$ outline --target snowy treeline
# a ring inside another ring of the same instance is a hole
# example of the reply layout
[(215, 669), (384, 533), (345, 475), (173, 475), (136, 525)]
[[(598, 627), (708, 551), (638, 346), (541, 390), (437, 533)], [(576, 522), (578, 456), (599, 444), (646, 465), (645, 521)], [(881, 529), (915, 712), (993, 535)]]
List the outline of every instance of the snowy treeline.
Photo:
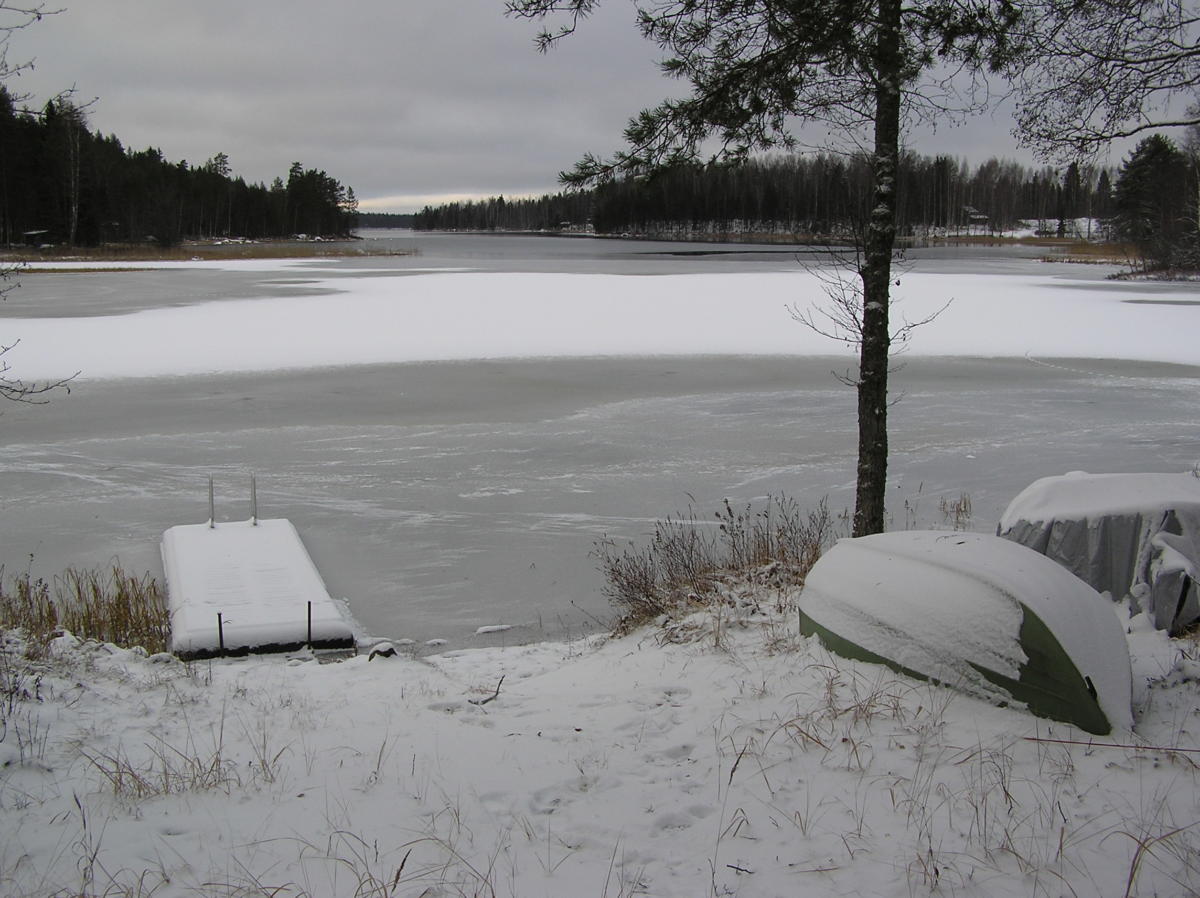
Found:
[(346, 236), (354, 225), (355, 193), (324, 172), (293, 163), (285, 179), (276, 177), (271, 185), (249, 184), (231, 171), (228, 157), (222, 152), (198, 166), (168, 161), (157, 148), (129, 151), (116, 136), (89, 131), (84, 110), (65, 99), (53, 100), (37, 111), (18, 109), (6, 88), (0, 89), (0, 244), (31, 243), (62, 243), (87, 246), (108, 242), (140, 242), (148, 239), (171, 246), (185, 237), (238, 236), (252, 238), (305, 234)]
[[(871, 190), (868, 162), (863, 156), (780, 154), (755, 158), (743, 165), (679, 167), (645, 179), (621, 179), (586, 191), (527, 199), (496, 198), (426, 208), (416, 216), (415, 227), (426, 229), (494, 229), (535, 230), (580, 227), (590, 221), (597, 233), (664, 233), (849, 235), (864, 217)], [(977, 166), (946, 156), (930, 157), (907, 153), (902, 160), (898, 217), (902, 234), (919, 234), (935, 229), (982, 233), (1007, 231), (1023, 220), (1033, 220), (1052, 233), (1059, 233), (1060, 224), (1079, 218), (1107, 218), (1111, 213), (1113, 175), (1106, 167), (1031, 168), (1012, 161), (993, 159)]]

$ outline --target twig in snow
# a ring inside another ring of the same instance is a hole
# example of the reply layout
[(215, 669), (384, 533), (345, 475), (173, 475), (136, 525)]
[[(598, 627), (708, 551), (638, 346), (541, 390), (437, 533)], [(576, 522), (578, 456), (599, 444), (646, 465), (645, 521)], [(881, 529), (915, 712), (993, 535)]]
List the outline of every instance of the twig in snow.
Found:
[(1098, 742), (1087, 740), (1075, 740), (1033, 737), (1024, 737), (1025, 741), (1041, 743), (1048, 743), (1085, 746), (1091, 748), (1116, 748), (1153, 751), (1185, 753), (1200, 753), (1200, 748), (1176, 748), (1164, 746)]
[(391, 886), (392, 891), (394, 891), (398, 885), (403, 871), (411, 854), (413, 849), (409, 848), (396, 871)]
[(595, 615), (579, 606), (573, 599), (570, 604), (604, 630), (609, 630), (613, 627), (611, 622), (605, 622)]
[[(737, 769), (750, 746), (751, 743), (749, 739), (738, 753), (734, 763), (731, 768), (728, 779), (728, 784), (732, 784), (732, 781)], [(730, 737), (731, 744), (735, 745), (732, 741), (732, 737)]]
[(483, 706), (490, 702), (495, 700), (499, 695), (501, 686), (505, 677), (503, 674), (497, 684), (494, 694), (483, 699), (478, 700), (468, 699), (469, 703), (479, 706)]

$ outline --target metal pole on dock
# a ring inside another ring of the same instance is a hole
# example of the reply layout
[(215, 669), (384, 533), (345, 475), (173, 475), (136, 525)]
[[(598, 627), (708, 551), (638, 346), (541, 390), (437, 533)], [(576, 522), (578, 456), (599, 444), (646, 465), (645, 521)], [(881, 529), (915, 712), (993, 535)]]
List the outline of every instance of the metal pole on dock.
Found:
[(257, 518), (256, 477), (252, 474), (250, 479), (251, 493), (250, 499), (251, 519), (252, 526), (257, 526)]
[(209, 475), (208, 482), (209, 516), (208, 522), (210, 530), (215, 528), (215, 514), (214, 491), (214, 484), (212, 475)]

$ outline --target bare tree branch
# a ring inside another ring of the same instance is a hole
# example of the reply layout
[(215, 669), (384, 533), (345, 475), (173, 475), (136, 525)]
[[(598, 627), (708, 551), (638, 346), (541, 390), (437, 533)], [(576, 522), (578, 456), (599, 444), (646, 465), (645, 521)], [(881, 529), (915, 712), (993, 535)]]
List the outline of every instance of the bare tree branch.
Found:
[[(13, 3), (8, 0), (0, 0), (0, 81), (28, 67), (33, 63), (10, 65), (7, 60), (8, 44), (13, 34), (39, 21), (45, 16), (59, 13), (59, 9), (47, 10), (44, 3), (28, 4)], [(69, 384), (77, 374), (64, 379), (39, 383), (25, 381), (9, 374), (11, 367), (4, 357), (19, 341), (7, 344), (0, 343), (0, 398), (11, 401), (35, 404), (48, 402), (44, 395), (58, 388), (69, 390)], [(4, 300), (9, 292), (19, 285), (11, 279), (21, 268), (15, 265), (0, 265), (0, 301)], [(76, 113), (82, 122), (82, 106)]]
[(1157, 128), (1186, 126), (1200, 123), (1200, 114), (1194, 108), (1181, 115), (1175, 107), (1193, 101), (1200, 90), (1200, 3), (1196, 0), (1033, 0), (1023, 21), (1024, 37), (1036, 51), (1017, 75), (1018, 97), (1016, 137), (1048, 160), (1065, 160), (1096, 155), (1114, 139), (1134, 136)]
[[(861, 348), (863, 337), (863, 291), (859, 271), (860, 258), (835, 254), (835, 266), (832, 270), (813, 267), (809, 271), (821, 281), (827, 303), (802, 306), (798, 303), (789, 304), (788, 309), (791, 318), (818, 335), (842, 344), (857, 351)], [(901, 326), (890, 329), (889, 340), (892, 358), (904, 353), (915, 330), (936, 320), (954, 301), (949, 299), (943, 306), (924, 318), (914, 321), (903, 318)], [(858, 379), (834, 373), (837, 379), (849, 386), (857, 386)], [(900, 365), (892, 365), (891, 372), (899, 370)], [(894, 286), (899, 286), (901, 280), (897, 277)], [(893, 308), (898, 304), (898, 300), (892, 299)]]
[(78, 376), (79, 371), (69, 377), (53, 381), (37, 382), (26, 382), (9, 375), (10, 366), (4, 356), (20, 342), (16, 340), (13, 344), (0, 345), (0, 398), (11, 401), (32, 404), (44, 404), (49, 401), (44, 395), (61, 387), (70, 393), (70, 383)]
[(40, 21), (44, 16), (60, 13), (61, 9), (46, 9), (44, 3), (29, 4), (13, 3), (8, 0), (0, 0), (0, 79), (32, 67), (32, 61), (13, 65), (8, 63), (7, 58), (8, 43), (12, 34)]

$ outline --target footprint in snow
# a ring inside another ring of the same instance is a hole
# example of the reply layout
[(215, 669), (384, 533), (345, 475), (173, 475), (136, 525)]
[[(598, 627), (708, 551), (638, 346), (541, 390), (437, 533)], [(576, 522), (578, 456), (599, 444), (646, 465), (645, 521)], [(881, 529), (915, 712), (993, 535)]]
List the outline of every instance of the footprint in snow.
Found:
[(536, 814), (550, 815), (560, 808), (564, 800), (556, 788), (545, 788), (537, 790), (531, 794), (529, 804), (531, 811)]
[(660, 831), (669, 830), (681, 830), (690, 828), (696, 821), (692, 816), (679, 812), (672, 812), (658, 815), (653, 822), (653, 828)]
[(708, 817), (715, 811), (709, 805), (695, 804), (682, 811), (667, 812), (659, 815), (653, 820), (653, 827), (658, 830), (677, 830), (688, 829), (696, 823)]
[(694, 753), (695, 745), (685, 743), (665, 750), (660, 754), (672, 760), (677, 761), (689, 758)]

